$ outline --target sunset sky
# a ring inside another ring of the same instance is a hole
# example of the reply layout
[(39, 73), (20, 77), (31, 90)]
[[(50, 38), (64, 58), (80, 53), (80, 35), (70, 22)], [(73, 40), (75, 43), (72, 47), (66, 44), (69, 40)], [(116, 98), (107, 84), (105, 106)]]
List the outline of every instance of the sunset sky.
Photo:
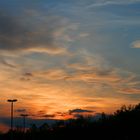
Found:
[(0, 119), (1, 127), (7, 127), (3, 120), (10, 117), (10, 105), (7, 101), (7, 99), (18, 99), (18, 101), (15, 105), (15, 116), (17, 117), (22, 113), (28, 113), (32, 119), (67, 119), (80, 113), (95, 114), (101, 112), (111, 113), (124, 104), (136, 104), (140, 102), (140, 17), (140, 0), (0, 0)]

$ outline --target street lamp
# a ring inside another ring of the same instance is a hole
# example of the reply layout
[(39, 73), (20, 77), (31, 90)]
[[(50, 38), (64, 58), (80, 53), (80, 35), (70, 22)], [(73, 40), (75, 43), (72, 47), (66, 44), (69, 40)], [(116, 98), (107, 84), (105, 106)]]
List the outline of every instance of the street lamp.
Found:
[(7, 101), (11, 103), (11, 131), (13, 131), (13, 114), (14, 116), (13, 111), (13, 105), (15, 101), (16, 103), (17, 99), (8, 99)]
[(25, 120), (27, 116), (28, 117), (30, 115), (27, 114), (22, 114), (19, 116), (23, 117), (23, 132), (25, 132), (26, 124)]

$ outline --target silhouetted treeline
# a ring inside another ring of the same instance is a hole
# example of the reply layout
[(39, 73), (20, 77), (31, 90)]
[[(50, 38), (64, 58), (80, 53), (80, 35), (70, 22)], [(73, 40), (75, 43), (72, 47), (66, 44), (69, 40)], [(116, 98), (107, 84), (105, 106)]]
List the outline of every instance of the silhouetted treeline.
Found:
[[(58, 122), (51, 126), (50, 127), (48, 124), (44, 124), (38, 128), (35, 124), (30, 127), (25, 133), (20, 129), (16, 129), (13, 134), (14, 140), (59, 140), (57, 139), (63, 140), (67, 140), (78, 139), (76, 140), (82, 139), (89, 140), (87, 139), (100, 140), (104, 140), (102, 139), (109, 140), (140, 140), (140, 104), (139, 104), (135, 106), (131, 106), (125, 107), (127, 106), (120, 107), (122, 108), (118, 110), (112, 115), (107, 115), (103, 113), (99, 119), (93, 119), (93, 117), (82, 117), (82, 116), (77, 119), (72, 119), (68, 121), (62, 121)], [(0, 139), (1, 140), (10, 140), (11, 135), (9, 131), (8, 133), (4, 134), (1, 134)]]

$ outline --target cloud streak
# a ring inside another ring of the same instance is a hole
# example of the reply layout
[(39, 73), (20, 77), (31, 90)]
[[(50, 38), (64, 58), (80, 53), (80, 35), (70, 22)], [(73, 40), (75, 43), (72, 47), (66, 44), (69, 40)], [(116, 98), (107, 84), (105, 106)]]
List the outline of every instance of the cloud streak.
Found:
[(140, 0), (119, 0), (115, 1), (111, 0), (97, 0), (99, 1), (95, 0), (93, 2), (93, 4), (89, 5), (88, 8), (97, 7), (103, 6), (114, 5), (124, 5), (131, 4), (135, 3), (140, 2)]
[(17, 68), (17, 66), (16, 65), (11, 63), (6, 60), (5, 60), (2, 58), (0, 58), (0, 63), (5, 66), (9, 68)]
[(138, 40), (133, 42), (132, 42), (131, 46), (133, 47), (131, 48), (140, 48), (140, 40)]

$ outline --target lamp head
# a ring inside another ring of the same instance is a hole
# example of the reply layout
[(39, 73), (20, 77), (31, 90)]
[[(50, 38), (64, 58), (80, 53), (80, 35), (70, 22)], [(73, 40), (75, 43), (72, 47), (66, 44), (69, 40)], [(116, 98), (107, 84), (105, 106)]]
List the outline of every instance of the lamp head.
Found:
[(9, 99), (6, 101), (11, 102), (16, 102), (18, 100), (16, 99), (11, 99), (13, 100)]
[(22, 114), (19, 116), (26, 117), (30, 115), (27, 114)]
[(18, 100), (16, 99), (14, 99), (11, 101), (15, 102)]
[(6, 101), (11, 102), (13, 101), (9, 99)]

